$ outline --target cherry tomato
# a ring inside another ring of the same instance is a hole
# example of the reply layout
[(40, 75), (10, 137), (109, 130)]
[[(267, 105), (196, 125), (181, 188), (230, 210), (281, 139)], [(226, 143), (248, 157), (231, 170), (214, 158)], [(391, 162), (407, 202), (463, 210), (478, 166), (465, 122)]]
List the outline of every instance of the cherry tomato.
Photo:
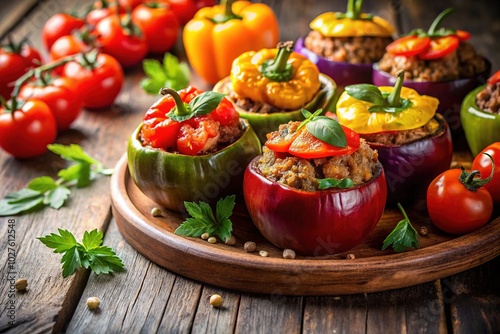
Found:
[(149, 52), (162, 54), (173, 48), (178, 38), (180, 26), (174, 13), (167, 4), (161, 3), (148, 4), (144, 3), (135, 8), (132, 13), (132, 20), (142, 31), (145, 37), (148, 46)]
[(37, 50), (28, 45), (24, 44), (16, 47), (13, 49), (20, 48), (20, 52), (16, 52), (12, 49), (4, 48), (0, 49), (0, 94), (4, 99), (9, 99), (14, 87), (14, 82), (30, 69), (30, 68), (35, 67), (40, 65), (42, 61), (40, 55)]
[(44, 102), (37, 100), (29, 100), (24, 103), (21, 108), (13, 112), (6, 112), (5, 108), (0, 107), (0, 147), (11, 155), (17, 158), (30, 158), (42, 154), (47, 151), (47, 145), (54, 142), (57, 134), (56, 121), (49, 108)]
[(141, 0), (118, 0), (118, 4), (120, 11), (125, 13), (129, 11), (131, 11), (136, 7), (140, 5), (143, 1)]
[(126, 16), (119, 17), (115, 16), (111, 16), (103, 19), (98, 23), (95, 29), (95, 33), (98, 37), (97, 40), (102, 51), (114, 57), (124, 67), (129, 67), (140, 63), (144, 58), (148, 51), (146, 40), (142, 34), (133, 33), (134, 29), (139, 29), (131, 21), (126, 23), (127, 19)]
[(391, 43), (386, 47), (386, 51), (394, 55), (406, 56), (407, 57), (417, 55), (421, 53), (427, 49), (431, 43), (431, 39), (428, 37), (419, 37), (412, 35), (402, 37), (396, 40)]
[(90, 26), (94, 27), (103, 19), (107, 17), (116, 15), (119, 11), (118, 4), (114, 1), (107, 1), (99, 0), (94, 3), (92, 10), (87, 13), (85, 20)]
[(83, 66), (77, 62), (70, 62), (66, 64), (63, 69), (63, 76), (75, 79), (79, 82), (78, 89), (79, 94), (81, 94), (83, 102), (85, 108), (92, 108), (94, 109), (107, 107), (113, 104), (115, 99), (119, 93), (123, 84), (124, 78), (123, 70), (118, 61), (111, 56), (106, 54), (100, 53), (97, 57), (95, 64), (91, 64), (87, 66)]
[(493, 211), (493, 201), (490, 194), (486, 188), (480, 187), (473, 191), (467, 189), (459, 179), (461, 173), (461, 169), (450, 169), (437, 176), (430, 184), (427, 191), (427, 206), (429, 215), (432, 222), (440, 229), (445, 232), (453, 234), (465, 234), (474, 231), (487, 223), (491, 216)]
[(54, 42), (59, 38), (63, 36), (69, 35), (75, 30), (80, 28), (84, 26), (85, 21), (82, 19), (71, 15), (66, 13), (58, 13), (53, 15), (47, 20), (42, 29), (42, 38), (45, 48), (49, 50)]
[(216, 0), (160, 0), (160, 1), (169, 3), (176, 16), (178, 20), (181, 25), (185, 25), (189, 20), (193, 18), (194, 14), (202, 7), (213, 6), (216, 4)]
[(490, 76), (487, 82), (490, 85), (492, 85), (498, 82), (500, 82), (500, 70)]
[(289, 153), (295, 156), (307, 159), (321, 158), (333, 156), (345, 155), (353, 153), (359, 148), (360, 142), (359, 136), (357, 133), (346, 127), (342, 126), (347, 140), (347, 146), (343, 148), (331, 145), (320, 140), (315, 137), (308, 131), (300, 131), (300, 133), (293, 141), (289, 148)]
[(453, 35), (448, 35), (448, 36), (433, 38), (431, 40), (429, 48), (418, 55), (420, 59), (427, 60), (438, 59), (450, 53), (458, 48), (460, 42), (458, 37)]
[(184, 122), (182, 122), (177, 141), (177, 148), (179, 153), (189, 155), (196, 155), (204, 151), (205, 148), (210, 145), (210, 141), (212, 140), (216, 141), (219, 134), (219, 124), (210, 116), (201, 116), (192, 118)]
[(456, 30), (456, 35), (459, 39), (461, 42), (466, 41), (470, 39), (471, 35), (469, 32), (461, 30)]
[(491, 144), (484, 149), (477, 155), (473, 161), (472, 166), (472, 170), (477, 170), (481, 173), (481, 177), (484, 178), (488, 177), (491, 173), (492, 167), (492, 163), (490, 158), (483, 153), (489, 154), (493, 159), (495, 163), (495, 168), (492, 180), (484, 186), (490, 193), (492, 198), (495, 203), (500, 203), (500, 142), (496, 142)]
[(40, 100), (46, 103), (55, 118), (58, 130), (61, 131), (68, 129), (73, 122), (74, 122), (81, 112), (83, 107), (83, 102), (77, 90), (77, 84), (74, 79), (62, 77), (59, 77), (54, 79), (50, 78), (48, 83), (42, 83), (34, 81), (29, 82), (21, 88), (19, 95), (20, 98), (25, 99), (33, 99)]
[(89, 51), (91, 47), (87, 44), (80, 38), (76, 35), (66, 35), (57, 39), (52, 45), (50, 49), (50, 57), (53, 61), (67, 56), (76, 54), (81, 52), (85, 52)]

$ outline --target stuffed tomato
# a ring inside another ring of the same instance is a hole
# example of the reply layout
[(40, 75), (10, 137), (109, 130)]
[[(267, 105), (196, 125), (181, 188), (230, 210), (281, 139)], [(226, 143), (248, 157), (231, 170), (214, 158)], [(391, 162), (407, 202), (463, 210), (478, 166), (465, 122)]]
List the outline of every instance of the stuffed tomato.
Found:
[(257, 52), (253, 51), (243, 53), (233, 62), (230, 76), (218, 82), (214, 87), (214, 91), (228, 94), (228, 99), (232, 101), (241, 117), (248, 120), (263, 144), (266, 140), (266, 134), (273, 131), (277, 130), (279, 125), (292, 121), (298, 121), (304, 119), (301, 113), (301, 108), (312, 110), (320, 108), (328, 110), (333, 108), (336, 85), (334, 81), (326, 75), (320, 74), (318, 68), (304, 56), (293, 52), (293, 42), (285, 42), (279, 44), (276, 49), (263, 49)]
[(385, 47), (391, 43), (394, 29), (390, 23), (381, 17), (361, 12), (362, 0), (349, 0), (346, 13), (325, 12), (321, 14), (310, 23), (311, 30), (306, 37), (298, 39), (294, 50), (306, 56), (316, 64), (321, 72), (333, 78), (339, 87), (337, 92), (341, 93), (344, 87), (352, 84), (372, 82), (372, 65), (380, 60), (385, 52)]
[(472, 91), (467, 95), (462, 103), (461, 112), (461, 121), (469, 147), (475, 157), (482, 149), (495, 142), (500, 142), (500, 71), (498, 71), (489, 78), (487, 84), (479, 87)]
[(232, 104), (220, 94), (209, 92), (202, 93), (195, 88), (189, 87), (177, 93), (172, 90), (161, 90), (167, 94), (157, 101), (146, 113), (143, 121), (130, 137), (128, 145), (128, 166), (133, 181), (144, 194), (160, 205), (170, 210), (184, 211), (184, 201), (215, 203), (221, 196), (241, 193), (244, 171), (249, 161), (261, 152), (260, 143), (256, 135), (247, 122), (239, 117)]
[(336, 121), (316, 114), (308, 115), (305, 122), (291, 122), (281, 125), (278, 131), (269, 134), (261, 156), (255, 158), (246, 169), (243, 190), (246, 205), (253, 222), (265, 238), (277, 246), (285, 249), (289, 248), (303, 255), (318, 256), (330, 255), (349, 250), (362, 242), (375, 227), (383, 212), (386, 201), (387, 192), (384, 172), (375, 152), (353, 131), (345, 127), (341, 127)]
[(466, 31), (447, 29), (440, 26), (444, 18), (453, 11), (449, 8), (436, 17), (429, 30), (415, 29), (408, 34), (396, 40), (387, 47), (386, 52), (380, 61), (373, 66), (373, 83), (378, 86), (386, 86), (393, 85), (396, 81), (396, 75), (400, 70), (405, 70), (405, 85), (421, 94), (435, 97), (440, 101), (437, 112), (443, 114), (453, 132), (461, 134), (460, 103), (469, 92), (486, 80), (490, 73), (491, 65), (489, 61), (480, 55), (468, 41), (470, 34)]
[(424, 195), (428, 185), (436, 176), (450, 167), (453, 153), (452, 139), (447, 123), (440, 114), (435, 114), (439, 102), (436, 98), (419, 94), (412, 89), (403, 87), (403, 72), (399, 72), (395, 87), (378, 87), (373, 85), (363, 84), (348, 86), (338, 101), (336, 116), (341, 124), (350, 127), (359, 133), (378, 154), (385, 171), (388, 189), (388, 205), (392, 205), (419, 197)]

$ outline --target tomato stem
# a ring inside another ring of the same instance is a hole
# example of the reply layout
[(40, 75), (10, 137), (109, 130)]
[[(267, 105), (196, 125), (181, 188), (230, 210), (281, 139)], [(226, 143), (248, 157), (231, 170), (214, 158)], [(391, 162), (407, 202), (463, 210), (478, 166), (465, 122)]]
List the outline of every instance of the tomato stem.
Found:
[(184, 103), (179, 95), (174, 89), (170, 88), (161, 88), (160, 93), (162, 95), (170, 95), (174, 99), (176, 106), (172, 111), (173, 111), (178, 115), (188, 115), (189, 111), (187, 107), (187, 104)]
[(390, 107), (401, 107), (401, 105), (400, 96), (403, 85), (404, 79), (404, 71), (399, 71), (397, 74), (397, 80), (395, 84), (394, 88), (390, 94), (387, 98), (387, 101)]
[(490, 175), (486, 179), (481, 179), (481, 175), (478, 170), (474, 170), (469, 172), (462, 166), (461, 167), (462, 172), (459, 177), (459, 181), (465, 186), (467, 190), (475, 192), (477, 191), (477, 189), (483, 186), (491, 181), (493, 177), (495, 168), (495, 163), (493, 159), (490, 154), (484, 152), (482, 153), (489, 157), (492, 162), (492, 169)]
[(269, 79), (273, 81), (282, 82), (288, 81), (292, 78), (293, 74), (293, 70), (292, 66), (288, 61), (289, 58), (293, 51), (293, 41), (288, 41), (286, 42), (281, 42), (277, 44), (278, 51), (275, 58), (267, 61), (262, 64), (259, 69), (262, 75)]
[(442, 22), (444, 18), (454, 11), (454, 9), (452, 8), (448, 8), (443, 11), (435, 18), (428, 31), (428, 35), (432, 35), (434, 34), (436, 30)]

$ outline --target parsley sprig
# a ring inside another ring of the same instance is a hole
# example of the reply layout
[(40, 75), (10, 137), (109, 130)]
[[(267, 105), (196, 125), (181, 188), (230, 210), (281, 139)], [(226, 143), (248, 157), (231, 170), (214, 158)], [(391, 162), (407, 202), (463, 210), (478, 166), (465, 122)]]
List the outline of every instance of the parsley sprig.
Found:
[(164, 56), (162, 63), (155, 59), (147, 59), (143, 60), (143, 69), (147, 77), (140, 81), (140, 85), (147, 93), (156, 95), (162, 87), (170, 87), (176, 90), (180, 90), (184, 88), (189, 84), (190, 75), (189, 66), (185, 63), (179, 62), (179, 59), (174, 55), (167, 52)]
[(194, 203), (196, 202), (184, 202), (186, 208), (191, 217), (187, 218), (173, 233), (184, 236), (198, 237), (205, 233), (207, 233), (212, 236), (217, 235), (223, 241), (225, 241), (231, 237), (232, 225), (230, 218), (235, 205), (235, 194), (224, 198), (219, 199), (216, 205), (216, 213), (215, 216), (210, 206), (204, 202)]
[(87, 269), (89, 268), (96, 274), (108, 274), (125, 270), (125, 267), (122, 261), (116, 254), (113, 249), (107, 246), (102, 246), (103, 238), (103, 232), (96, 229), (89, 232), (85, 231), (81, 243), (77, 242), (75, 237), (71, 232), (58, 228), (59, 234), (52, 233), (43, 237), (37, 237), (41, 242), (49, 248), (54, 249), (54, 253), (64, 253), (61, 260), (63, 272), (62, 273), (63, 277), (67, 277), (73, 274), (77, 270), (83, 267)]
[(409, 248), (419, 248), (419, 236), (417, 231), (413, 227), (404, 209), (400, 203), (396, 204), (402, 213), (404, 217), (397, 225), (392, 232), (388, 235), (384, 241), (383, 245), (382, 250), (385, 250), (388, 246), (392, 245), (395, 252), (402, 252)]
[(94, 178), (99, 174), (106, 175), (112, 175), (112, 169), (106, 169), (100, 162), (86, 154), (79, 145), (73, 144), (67, 146), (59, 144), (52, 144), (47, 146), (49, 150), (59, 155), (64, 159), (70, 161), (75, 162), (75, 164), (58, 172), (58, 180), (48, 176), (41, 176), (34, 179), (28, 183), (27, 187), (15, 192), (7, 194), (4, 199), (0, 199), (0, 216), (7, 216), (21, 214), (40, 210), (47, 206), (57, 209), (61, 208), (65, 204), (71, 193), (70, 187), (75, 186), (80, 188), (89, 186)]

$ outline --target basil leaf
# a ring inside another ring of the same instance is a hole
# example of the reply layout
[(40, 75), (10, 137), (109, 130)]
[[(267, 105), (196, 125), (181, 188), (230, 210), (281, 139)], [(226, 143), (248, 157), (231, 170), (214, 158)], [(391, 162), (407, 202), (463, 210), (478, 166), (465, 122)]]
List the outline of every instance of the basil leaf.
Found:
[(47, 191), (55, 189), (57, 185), (53, 178), (52, 178), (48, 176), (43, 176), (35, 178), (28, 183), (27, 188), (33, 190), (43, 193), (47, 192)]
[(332, 119), (325, 116), (317, 116), (314, 120), (310, 121), (306, 126), (307, 130), (316, 138), (325, 142), (331, 145), (343, 148), (347, 147), (347, 141), (346, 136), (342, 128), (338, 122)]
[(305, 119), (309, 119), (312, 115), (313, 117), (313, 114), (307, 110), (305, 109), (301, 109), (301, 112)]
[(356, 84), (354, 85), (346, 86), (345, 89), (348, 95), (358, 100), (370, 102), (376, 105), (385, 105), (386, 101), (383, 96), (381, 92), (377, 86), (369, 84)]
[(336, 188), (345, 189), (350, 188), (354, 186), (354, 182), (350, 179), (348, 178), (338, 179), (330, 178), (326, 178), (324, 179), (318, 179), (319, 184), (318, 189), (322, 190), (330, 188)]
[(221, 101), (227, 94), (224, 94), (212, 91), (207, 91), (195, 97), (189, 104), (191, 109), (192, 117), (204, 115), (208, 114), (217, 108)]
[(61, 156), (63, 159), (76, 162), (86, 162), (90, 164), (95, 164), (99, 163), (99, 162), (84, 152), (82, 147), (76, 144), (71, 144), (67, 146), (60, 144), (50, 144), (46, 147), (51, 151)]
[(62, 207), (68, 198), (70, 196), (71, 192), (67, 187), (63, 186), (59, 186), (48, 193), (47, 197), (49, 206), (55, 209), (58, 209)]

